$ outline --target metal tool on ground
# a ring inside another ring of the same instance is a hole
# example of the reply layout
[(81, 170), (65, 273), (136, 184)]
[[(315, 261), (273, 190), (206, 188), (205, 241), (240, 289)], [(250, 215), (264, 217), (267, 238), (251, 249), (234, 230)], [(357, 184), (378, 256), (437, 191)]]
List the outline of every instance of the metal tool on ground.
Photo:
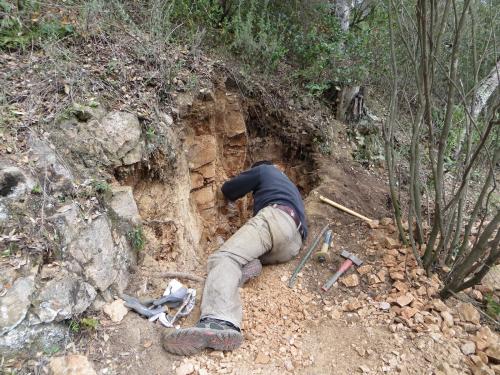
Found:
[(313, 242), (300, 262), (298, 266), (297, 266), (289, 280), (288, 287), (293, 288), (295, 282), (298, 275), (306, 263), (307, 261), (311, 256), (313, 252), (320, 240), (323, 235), (329, 227), (330, 227), (331, 223), (329, 223), (324, 226), (320, 232), (315, 238)]
[(328, 291), (331, 287), (338, 279), (342, 275), (350, 268), (353, 264), (359, 267), (363, 262), (363, 261), (351, 253), (345, 250), (340, 253), (342, 257), (346, 258), (337, 272), (322, 286), (322, 291)]
[(332, 206), (350, 214), (363, 220), (370, 224), (374, 224), (378, 222), (377, 221), (364, 216), (346, 207), (331, 200), (320, 195), (319, 194), (319, 199), (324, 202)]
[[(152, 322), (159, 320), (165, 327), (173, 327), (174, 323), (181, 317), (186, 316), (193, 310), (196, 300), (196, 290), (185, 286), (177, 280), (174, 279), (170, 281), (161, 298), (141, 301), (137, 298), (124, 294), (119, 295), (125, 302), (125, 306), (130, 309), (147, 318)], [(173, 316), (167, 314), (168, 308), (177, 308), (177, 310)]]
[(139, 314), (147, 318), (157, 315), (165, 311), (165, 308), (162, 306), (156, 306), (153, 308), (149, 308), (145, 306), (136, 298), (122, 293), (119, 297), (125, 301), (125, 306), (128, 308), (133, 310)]
[(328, 255), (328, 252), (331, 246), (333, 238), (332, 230), (328, 230), (325, 234), (324, 236), (324, 240), (322, 246), (319, 251), (315, 254), (315, 258), (321, 263), (325, 262)]
[(177, 311), (173, 316), (168, 315), (164, 312), (159, 314), (156, 316), (149, 318), (149, 321), (154, 321), (158, 319), (162, 325), (168, 328), (174, 327), (175, 322), (181, 317), (189, 315), (194, 308), (195, 304), (196, 296), (196, 289), (188, 289), (186, 296), (184, 301)]

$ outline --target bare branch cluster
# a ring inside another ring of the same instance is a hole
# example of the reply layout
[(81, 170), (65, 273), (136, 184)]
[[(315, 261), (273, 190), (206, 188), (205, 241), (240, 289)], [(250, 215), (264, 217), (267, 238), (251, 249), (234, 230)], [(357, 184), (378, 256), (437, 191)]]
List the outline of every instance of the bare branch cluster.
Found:
[[(500, 115), (497, 91), (500, 85), (500, 56), (495, 48), (498, 25), (494, 11), (489, 23), (483, 15), (492, 10), (490, 3), (474, 0), (455, 1), (419, 0), (388, 0), (392, 85), (389, 115), (384, 125), (385, 152), (394, 211), (402, 241), (410, 243), (419, 264), (429, 272), (445, 264), (451, 267), (441, 294), (443, 298), (478, 283), (499, 258), (500, 209), (490, 201), (496, 189), (500, 151), (499, 132)], [(408, 86), (400, 90), (401, 72), (409, 70), (414, 74), (415, 101), (409, 105), (412, 116), (410, 151), (408, 156), (409, 170), (409, 182), (408, 233), (403, 228), (401, 209), (395, 186), (394, 131), (397, 122), (400, 97), (408, 97)], [(421, 200), (424, 193), (433, 201), (433, 208), (427, 212), (429, 227), (424, 220), (424, 214)], [(489, 29), (478, 32), (478, 19), (481, 15), (481, 26)], [(396, 57), (405, 56), (404, 63)]]

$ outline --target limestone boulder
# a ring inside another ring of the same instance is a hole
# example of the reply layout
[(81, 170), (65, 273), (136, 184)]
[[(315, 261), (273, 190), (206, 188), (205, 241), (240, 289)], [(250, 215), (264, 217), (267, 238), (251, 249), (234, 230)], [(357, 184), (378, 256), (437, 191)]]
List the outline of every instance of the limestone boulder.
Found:
[(141, 160), (144, 146), (143, 141), (141, 141), (141, 127), (136, 115), (126, 112), (113, 111), (104, 116), (96, 128), (95, 133), (96, 140), (101, 144), (103, 150), (110, 160), (115, 166), (122, 165), (128, 165), (136, 163)]
[(29, 275), (31, 276), (17, 278), (11, 287), (7, 289), (6, 294), (0, 297), (0, 336), (4, 335), (19, 325), (24, 319), (28, 311), (31, 301), (31, 295), (33, 294), (35, 286), (34, 279), (34, 275)]
[(54, 132), (52, 136), (57, 144), (67, 153), (72, 153), (77, 161), (83, 161), (83, 169), (79, 166), (81, 170), (102, 165), (114, 167), (133, 164), (141, 161), (145, 148), (145, 144), (142, 138), (141, 126), (136, 115), (128, 112), (114, 111), (106, 113), (102, 110), (89, 111), (84, 115), (79, 117), (74, 115), (58, 123), (61, 133)]
[(34, 311), (42, 323), (48, 323), (54, 321), (58, 322), (66, 319), (70, 319), (73, 315), (83, 313), (93, 302), (97, 294), (95, 289), (78, 275), (63, 272), (62, 274), (51, 280), (41, 287), (33, 301)]
[(0, 200), (9, 199), (16, 199), (31, 191), (35, 184), (32, 178), (24, 171), (20, 168), (4, 161), (0, 161)]
[(24, 201), (26, 194), (30, 193), (34, 186), (36, 186), (34, 179), (30, 174), (9, 161), (0, 158), (0, 222), (7, 221), (11, 215), (11, 205), (15, 202)]
[(73, 185), (74, 177), (72, 172), (65, 162), (63, 158), (55, 152), (55, 146), (48, 141), (40, 138), (32, 134), (29, 139), (30, 153), (30, 157), (34, 162), (40, 174), (41, 173), (47, 173), (47, 188), (52, 192), (71, 192), (73, 189)]
[[(59, 255), (64, 261), (64, 268), (69, 272), (83, 279), (98, 292), (104, 292), (111, 286), (117, 291), (122, 291), (127, 284), (129, 275), (128, 268), (136, 262), (136, 255), (132, 250), (123, 230), (114, 230), (107, 214), (103, 214), (89, 223), (83, 220), (83, 214), (77, 204), (69, 204), (61, 209), (58, 213), (47, 219), (58, 231), (61, 246)], [(126, 207), (123, 212), (117, 207), (118, 211), (123, 213), (129, 217), (136, 217), (136, 212)], [(126, 194), (130, 198), (131, 191)]]
[(69, 340), (69, 332), (67, 323), (59, 323), (39, 324), (38, 320), (27, 318), (14, 329), (4, 335), (0, 336), (0, 355), (12, 356), (17, 356), (21, 352), (33, 354), (40, 351), (47, 352), (56, 348), (63, 348)]
[(114, 214), (121, 220), (127, 221), (133, 225), (138, 225), (141, 223), (141, 219), (135, 199), (134, 199), (132, 187), (128, 186), (113, 186), (111, 189), (111, 198), (109, 202), (109, 205)]
[(102, 292), (113, 286), (117, 291), (121, 292), (126, 286), (128, 279), (128, 271), (129, 267), (133, 261), (132, 253), (128, 244), (122, 237), (116, 237), (116, 243), (112, 233), (109, 221), (106, 215), (102, 215), (85, 226), (68, 245), (64, 252), (63, 257), (69, 261), (69, 270), (84, 276), (87, 281), (97, 290)]

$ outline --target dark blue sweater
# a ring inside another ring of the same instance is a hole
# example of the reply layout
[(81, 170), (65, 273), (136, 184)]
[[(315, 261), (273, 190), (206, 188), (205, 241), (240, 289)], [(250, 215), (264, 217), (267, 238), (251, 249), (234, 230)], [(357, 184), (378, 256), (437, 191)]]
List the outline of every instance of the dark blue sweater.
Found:
[(303, 238), (305, 239), (307, 235), (307, 229), (304, 205), (300, 193), (295, 185), (290, 181), (288, 177), (277, 168), (272, 165), (260, 165), (244, 172), (224, 183), (221, 189), (225, 197), (232, 201), (239, 199), (248, 193), (253, 192), (254, 203), (253, 212), (255, 215), (263, 208), (271, 204), (281, 204), (293, 208), (299, 217), (303, 227)]

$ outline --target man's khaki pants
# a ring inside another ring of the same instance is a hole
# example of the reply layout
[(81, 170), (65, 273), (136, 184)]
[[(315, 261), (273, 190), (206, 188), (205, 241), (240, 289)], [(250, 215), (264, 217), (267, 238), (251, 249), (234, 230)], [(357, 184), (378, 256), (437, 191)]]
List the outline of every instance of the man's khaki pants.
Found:
[(224, 243), (220, 249), (208, 258), (208, 275), (206, 280), (201, 308), (201, 318), (209, 317), (227, 321), (238, 327), (241, 327), (242, 309), (239, 292), (239, 287), (242, 276), (242, 267), (250, 261), (259, 258), (262, 264), (272, 264), (286, 262), (297, 255), (302, 244), (302, 239), (295, 223), (289, 215), (280, 209), (269, 206), (261, 210)]

